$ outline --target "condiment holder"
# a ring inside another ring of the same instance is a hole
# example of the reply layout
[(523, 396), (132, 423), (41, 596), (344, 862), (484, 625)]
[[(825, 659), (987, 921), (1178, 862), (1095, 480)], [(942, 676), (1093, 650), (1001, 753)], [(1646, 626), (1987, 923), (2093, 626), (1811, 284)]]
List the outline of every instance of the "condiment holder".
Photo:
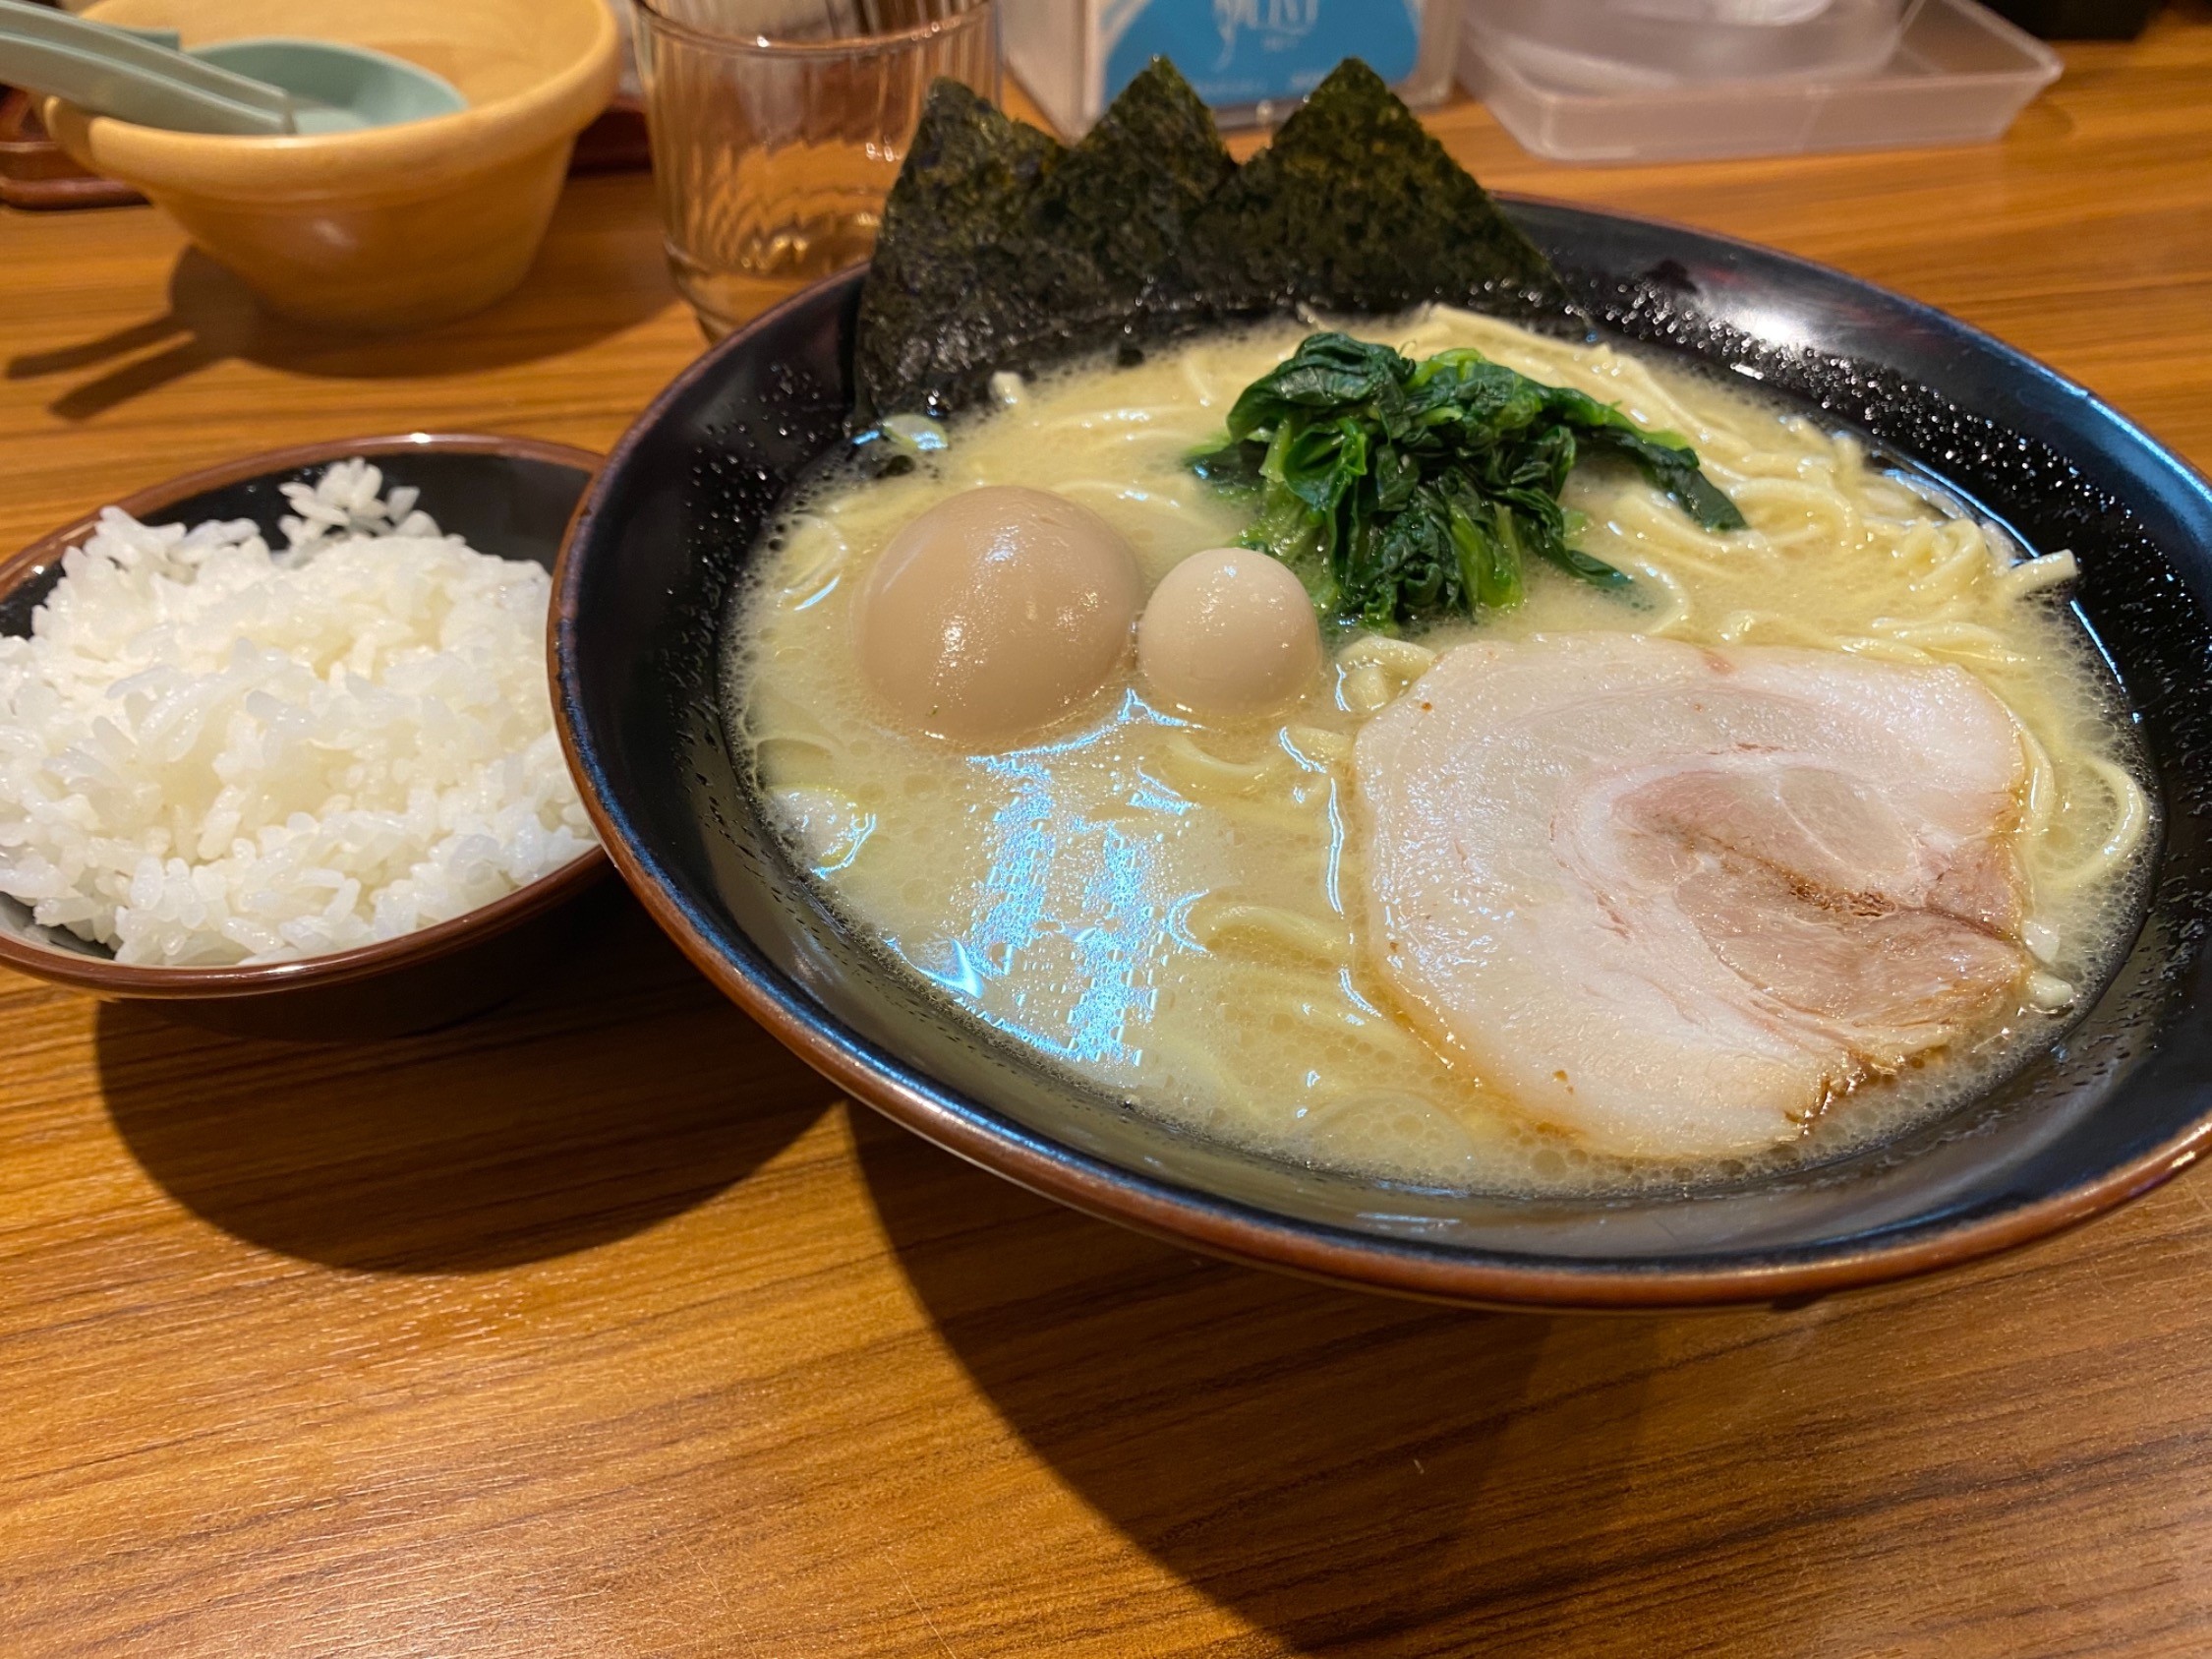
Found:
[(458, 112), (355, 131), (250, 137), (168, 131), (98, 116), (50, 98), (42, 111), (49, 131), (80, 165), (134, 186), (174, 216), (198, 245), (240, 277), (268, 310), (302, 322), (374, 332), (429, 326), (478, 310), (509, 292), (526, 274), (557, 200), (574, 138), (610, 101), (619, 71), (618, 34), (605, 0), (381, 0), (374, 6), (316, 0), (105, 0), (85, 14), (95, 21), (135, 28), (175, 28), (187, 49), (274, 36), (311, 37), (381, 51), (444, 78), (468, 102)]

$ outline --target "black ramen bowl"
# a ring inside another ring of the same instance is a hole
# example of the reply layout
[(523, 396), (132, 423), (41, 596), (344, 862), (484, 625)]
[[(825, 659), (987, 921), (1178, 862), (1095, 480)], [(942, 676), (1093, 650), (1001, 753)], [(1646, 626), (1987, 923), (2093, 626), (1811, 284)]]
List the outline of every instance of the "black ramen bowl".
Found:
[[(578, 929), (581, 896), (605, 879), (608, 861), (594, 850), (539, 880), (466, 914), (410, 934), (318, 957), (223, 968), (130, 965), (61, 929), (39, 926), (24, 904), (0, 894), (0, 965), (109, 999), (138, 1001), (191, 1023), (238, 1035), (305, 1040), (359, 1040), (448, 1025), (508, 999), (545, 967)], [(477, 551), (551, 566), (566, 525), (600, 459), (568, 445), (499, 435), (409, 435), (320, 442), (246, 457), (148, 487), (114, 504), (146, 523), (196, 523), (210, 519), (254, 519), (271, 545), (281, 545), (285, 482), (311, 482), (335, 461), (364, 455), (382, 470), (386, 489), (412, 485), (442, 530), (461, 534)], [(97, 511), (50, 533), (0, 564), (0, 634), (28, 634), (34, 612), (61, 579), (61, 556), (89, 538)]]
[(1069, 1081), (928, 993), (828, 910), (781, 848), (723, 731), (717, 659), (726, 603), (761, 527), (793, 478), (841, 438), (847, 417), (857, 271), (816, 285), (723, 342), (670, 385), (624, 438), (582, 507), (555, 574), (556, 718), (614, 863), (671, 935), (723, 989), (849, 1094), (971, 1161), (1074, 1207), (1227, 1257), (1384, 1290), (1470, 1303), (1622, 1309), (1801, 1299), (1958, 1264), (2061, 1229), (2141, 1193), (2193, 1160), (2212, 1138), (2212, 999), (2204, 957), (2212, 883), (2212, 487), (2096, 397), (2002, 344), (1931, 310), (1805, 262), (1688, 229), (1543, 204), (1511, 208), (1608, 330), (1681, 361), (1744, 374), (1942, 482), (2036, 550), (2074, 549), (2083, 571), (2075, 599), (2129, 695), (2164, 803), (2164, 842), (2139, 935), (2117, 976), (2049, 1048), (1998, 1087), (1900, 1139), (1817, 1166), (1677, 1196), (1538, 1200), (1436, 1191), (1345, 1176), (1252, 1154), (1131, 1111)]

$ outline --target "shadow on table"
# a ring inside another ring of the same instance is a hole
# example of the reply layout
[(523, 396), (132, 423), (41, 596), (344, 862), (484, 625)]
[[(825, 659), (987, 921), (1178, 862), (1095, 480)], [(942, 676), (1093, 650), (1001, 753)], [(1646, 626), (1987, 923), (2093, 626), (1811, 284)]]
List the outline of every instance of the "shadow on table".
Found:
[(697, 976), (627, 897), (611, 891), (577, 958), (508, 1006), (441, 1033), (375, 1043), (305, 1046), (222, 1037), (174, 1024), (136, 1005), (101, 1007), (95, 1040), (103, 1095), (118, 1132), (151, 1177), (201, 1217), (253, 1244), (331, 1266), (389, 1272), (480, 1271), (539, 1260), (616, 1240), (696, 1205), (744, 1177), (800, 1134), (833, 1099), (833, 1092)]
[(7, 380), (82, 375), (48, 402), (49, 411), (65, 420), (84, 421), (221, 361), (237, 358), (314, 378), (366, 380), (480, 373), (570, 351), (650, 318), (673, 300), (650, 195), (635, 185), (637, 222), (564, 233), (564, 220), (581, 210), (572, 196), (564, 198), (537, 264), (516, 292), (487, 310), (435, 328), (398, 335), (352, 334), (278, 319), (262, 311), (237, 277), (195, 247), (182, 252), (171, 274), (167, 313), (75, 345), (15, 355), (4, 365)]
[[(966, 1166), (859, 1112), (854, 1133), (871, 1194), (902, 1265), (947, 1342), (1007, 1420), (1077, 1494), (1186, 1581), (1301, 1652), (1550, 1654), (1571, 1629), (1580, 1653), (1688, 1652), (1696, 1606), (1729, 1580), (1728, 1560), (1807, 1506), (1805, 1458), (1768, 1467), (1767, 1449), (1654, 1447), (1647, 1417), (1670, 1321), (1470, 1313), (1354, 1293), (1209, 1262), (1069, 1213)], [(1762, 1342), (1798, 1340), (1786, 1321), (1706, 1322), (1749, 1354), (1747, 1375), (1767, 1365)], [(1796, 1638), (1778, 1629), (1769, 1653), (1796, 1652)]]

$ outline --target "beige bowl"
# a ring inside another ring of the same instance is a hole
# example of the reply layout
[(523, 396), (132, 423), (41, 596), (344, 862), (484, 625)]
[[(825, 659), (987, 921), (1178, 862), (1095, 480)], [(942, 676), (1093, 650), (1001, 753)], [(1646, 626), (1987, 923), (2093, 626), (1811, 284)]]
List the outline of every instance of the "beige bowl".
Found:
[(551, 217), (575, 135), (606, 106), (618, 77), (618, 35), (606, 0), (104, 0), (86, 14), (104, 23), (179, 28), (186, 45), (268, 34), (321, 38), (378, 48), (444, 76), (470, 102), (457, 113), (386, 128), (314, 136), (237, 137), (170, 132), (95, 116), (50, 98), (44, 111), (48, 129), (81, 165), (133, 185), (178, 220), (195, 242), (243, 279), (270, 311), (317, 325), (397, 331), (446, 321), (490, 304), (521, 282)]

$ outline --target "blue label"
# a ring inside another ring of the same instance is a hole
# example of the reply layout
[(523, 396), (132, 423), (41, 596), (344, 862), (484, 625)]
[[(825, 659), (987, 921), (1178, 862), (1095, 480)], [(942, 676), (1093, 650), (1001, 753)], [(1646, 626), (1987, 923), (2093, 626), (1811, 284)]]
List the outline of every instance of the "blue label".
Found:
[(1393, 85), (1414, 73), (1420, 49), (1420, 0), (1121, 0), (1107, 3), (1100, 22), (1109, 43), (1103, 93), (1110, 101), (1157, 55), (1168, 57), (1210, 106), (1231, 107), (1266, 100), (1303, 97), (1343, 58), (1356, 55)]

